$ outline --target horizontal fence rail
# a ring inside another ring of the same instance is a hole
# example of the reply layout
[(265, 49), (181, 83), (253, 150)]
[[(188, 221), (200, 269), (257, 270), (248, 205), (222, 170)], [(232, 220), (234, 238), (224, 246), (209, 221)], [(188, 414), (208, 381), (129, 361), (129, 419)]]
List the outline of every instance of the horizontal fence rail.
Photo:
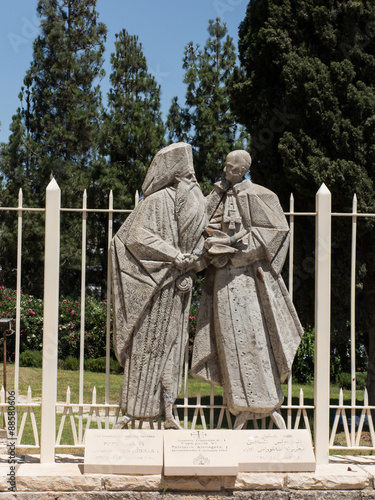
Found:
[[(356, 403), (355, 294), (357, 233), (358, 217), (375, 217), (375, 214), (357, 213), (357, 199), (354, 195), (352, 213), (331, 213), (330, 194), (326, 187), (322, 186), (317, 195), (316, 210), (309, 212), (295, 212), (292, 194), (288, 213), (291, 237), (290, 241), (288, 287), (292, 299), (294, 284), (294, 254), (295, 220), (301, 217), (313, 217), (316, 222), (316, 238), (317, 244), (315, 257), (316, 283), (316, 317), (315, 322), (316, 342), (315, 365), (320, 367), (315, 376), (315, 393), (314, 404), (306, 404), (304, 392), (300, 391), (298, 404), (293, 404), (292, 392), (293, 386), (292, 372), (288, 377), (285, 403), (281, 408), (288, 429), (306, 428), (313, 433), (312, 423), (315, 427), (314, 442), (318, 463), (327, 463), (329, 450), (350, 449), (375, 450), (375, 433), (371, 413), (375, 408), (368, 405), (368, 395), (365, 391), (363, 404)], [(87, 273), (87, 218), (89, 214), (100, 213), (107, 215), (107, 253), (113, 236), (114, 214), (130, 214), (131, 210), (114, 209), (112, 191), (109, 196), (108, 209), (87, 208), (87, 193), (83, 193), (82, 208), (58, 208), (59, 213), (81, 213), (82, 221), (81, 271), (81, 307), (79, 383), (78, 402), (72, 403), (70, 388), (66, 389), (65, 401), (56, 401), (56, 376), (52, 369), (44, 367), (45, 384), (53, 384), (44, 387), (42, 400), (33, 397), (30, 387), (26, 396), (19, 395), (19, 348), (20, 344), (22, 240), (23, 216), (25, 212), (43, 212), (48, 217), (49, 208), (29, 208), (23, 206), (22, 191), (20, 191), (17, 207), (0, 207), (0, 218), (3, 211), (17, 212), (18, 221), (17, 254), (17, 269), (15, 331), (16, 346), (15, 353), (15, 373), (14, 384), (17, 425), (17, 447), (36, 449), (41, 448), (41, 462), (53, 462), (55, 450), (68, 447), (82, 449), (86, 430), (90, 428), (113, 428), (121, 414), (119, 405), (110, 402), (110, 391), (111, 273), (109, 264), (107, 278), (107, 313), (105, 330), (106, 340), (106, 365), (104, 402), (97, 402), (96, 388), (92, 388), (91, 403), (85, 402), (84, 393), (84, 363), (85, 305)], [(329, 399), (330, 271), (330, 220), (339, 217), (352, 218), (350, 314), (351, 364), (351, 389), (350, 404), (344, 404), (343, 391), (339, 395), (339, 404), (332, 404)], [(199, 391), (194, 398), (188, 397), (188, 345), (185, 352), (184, 386), (182, 404), (178, 401), (174, 408), (175, 417), (179, 420), (184, 428), (200, 426), (206, 429), (233, 427), (234, 420), (227, 408), (224, 397), (218, 404), (212, 384), (208, 396), (203, 398)], [(0, 417), (6, 425), (9, 404), (4, 386), (0, 392)], [(51, 422), (51, 410), (56, 419), (45, 437), (41, 432), (36, 410)], [(270, 418), (251, 421), (248, 426), (255, 428), (271, 428), (275, 425)], [(25, 429), (31, 426), (33, 443), (24, 443)], [(141, 426), (162, 428), (163, 422), (133, 423)], [(53, 312), (54, 306), (45, 311), (45, 322)], [(337, 444), (338, 432), (344, 436), (344, 444)], [(55, 336), (57, 342), (57, 328), (47, 327)], [(136, 193), (135, 207), (140, 197)], [(52, 351), (45, 354), (49, 360)], [(322, 230), (319, 220), (325, 225)]]

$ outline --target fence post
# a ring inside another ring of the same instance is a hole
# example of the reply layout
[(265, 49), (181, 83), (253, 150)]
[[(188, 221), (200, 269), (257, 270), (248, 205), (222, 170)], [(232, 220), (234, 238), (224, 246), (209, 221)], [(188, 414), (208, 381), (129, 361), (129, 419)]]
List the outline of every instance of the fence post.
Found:
[[(107, 272), (107, 308), (106, 331), (106, 380), (105, 399), (105, 403), (107, 406), (110, 402), (110, 340), (111, 318), (111, 284), (112, 276), (111, 253), (111, 243), (113, 235), (113, 192), (111, 189), (109, 196), (108, 230), (108, 257)], [(107, 425), (108, 420), (107, 419), (106, 424)]]
[(19, 386), (19, 368), (20, 346), (20, 327), (21, 305), (21, 287), (22, 253), (22, 238), (23, 216), (23, 196), (22, 189), (19, 190), (18, 205), (18, 225), (17, 248), (17, 273), (16, 296), (16, 317), (15, 340), (15, 362), (14, 381), (15, 401), (16, 405), (15, 422), (16, 436), (18, 427), (17, 423), (18, 421), (18, 410)]
[(43, 333), (43, 358), (42, 391), (41, 438), (41, 463), (52, 463), (55, 459), (56, 419), (57, 379), (58, 343), (59, 284), (60, 244), (60, 202), (61, 198), (60, 189), (56, 181), (52, 179), (47, 188), (46, 193), (45, 234), (45, 258), (44, 281), (44, 310)]
[(316, 194), (316, 232), (315, 255), (315, 379), (314, 388), (315, 410), (314, 427), (316, 464), (326, 464), (329, 460), (329, 422), (330, 386), (330, 333), (331, 299), (331, 193), (323, 183)]

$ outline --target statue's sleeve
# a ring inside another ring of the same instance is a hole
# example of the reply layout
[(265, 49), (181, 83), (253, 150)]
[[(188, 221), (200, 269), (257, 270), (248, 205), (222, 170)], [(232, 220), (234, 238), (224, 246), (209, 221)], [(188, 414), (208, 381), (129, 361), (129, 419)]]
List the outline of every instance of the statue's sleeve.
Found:
[[(148, 303), (157, 289), (157, 284), (150, 274), (133, 256), (128, 250), (121, 239), (121, 234), (115, 236), (112, 241), (111, 248), (112, 280), (113, 308), (113, 321), (114, 347), (116, 355), (121, 365), (124, 366), (125, 358), (125, 354), (127, 350), (133, 334), (133, 330)], [(127, 223), (125, 222), (121, 232), (125, 232)]]
[(269, 225), (265, 223), (265, 227), (260, 226), (257, 228), (259, 237), (263, 244), (264, 244), (267, 256), (272, 267), (276, 274), (280, 274), (286, 258), (289, 249), (290, 233), (288, 224), (277, 195), (271, 192), (267, 192), (267, 193), (259, 197), (261, 206), (265, 214), (265, 218), (269, 220)]
[(139, 261), (148, 260), (167, 262), (173, 262), (179, 252), (177, 245), (178, 240), (176, 223), (173, 219), (173, 213), (168, 208), (165, 193), (161, 192), (153, 195), (143, 203), (137, 216), (134, 220), (129, 231), (126, 245), (129, 250)]
[(179, 251), (171, 245), (167, 243), (160, 237), (154, 233), (142, 227), (136, 227), (130, 236), (127, 245), (130, 251), (141, 259), (151, 257), (155, 260), (172, 261), (175, 259), (179, 252)]
[[(171, 242), (177, 241), (177, 235), (176, 224), (172, 225), (173, 213), (173, 204), (165, 197), (165, 193), (159, 192), (156, 197), (152, 195), (142, 201), (130, 216), (113, 239), (111, 248), (112, 264), (112, 281), (114, 316), (114, 344), (116, 355), (119, 361), (123, 366), (127, 349), (133, 335), (135, 326), (146, 309), (155, 292), (169, 280), (175, 279), (177, 272), (171, 263), (178, 252)], [(159, 222), (164, 225), (158, 226)], [(159, 226), (159, 235), (157, 232)]]
[(262, 187), (257, 186), (251, 191), (241, 192), (238, 198), (241, 214), (244, 220), (245, 227), (249, 228), (251, 241), (250, 241), (259, 254), (259, 258), (267, 260), (276, 274), (280, 273), (286, 257), (289, 247), (289, 227), (287, 221), (276, 194)]

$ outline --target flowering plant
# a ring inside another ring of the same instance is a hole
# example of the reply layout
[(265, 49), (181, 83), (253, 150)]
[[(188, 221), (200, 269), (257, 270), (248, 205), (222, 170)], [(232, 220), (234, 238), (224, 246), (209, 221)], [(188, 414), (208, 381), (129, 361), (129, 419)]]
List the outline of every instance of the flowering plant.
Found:
[[(61, 299), (59, 305), (58, 350), (59, 359), (65, 359), (68, 355), (80, 357), (81, 302), (67, 297)], [(106, 301), (100, 301), (88, 295), (85, 300), (85, 315), (84, 334), (85, 358), (105, 356), (106, 342), (106, 326), (107, 306)], [(37, 351), (42, 349), (43, 337), (43, 300), (21, 292), (20, 339), (20, 351), (30, 350)], [(16, 291), (0, 286), (0, 318), (12, 318), (12, 335), (7, 331), (7, 352), (10, 359), (14, 359), (16, 316)]]

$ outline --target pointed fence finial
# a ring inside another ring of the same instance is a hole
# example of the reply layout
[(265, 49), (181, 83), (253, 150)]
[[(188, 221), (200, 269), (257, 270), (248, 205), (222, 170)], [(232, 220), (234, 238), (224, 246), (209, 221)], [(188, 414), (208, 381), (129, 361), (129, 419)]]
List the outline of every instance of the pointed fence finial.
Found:
[(353, 206), (353, 213), (356, 213), (357, 211), (357, 196), (355, 193), (353, 196), (352, 208)]
[(331, 194), (329, 190), (325, 184), (326, 183), (322, 183), (318, 191), (317, 190), (317, 195), (329, 195)]
[(289, 206), (290, 210), (289, 210), (291, 214), (292, 215), (294, 211), (294, 197), (292, 192), (290, 195)]

